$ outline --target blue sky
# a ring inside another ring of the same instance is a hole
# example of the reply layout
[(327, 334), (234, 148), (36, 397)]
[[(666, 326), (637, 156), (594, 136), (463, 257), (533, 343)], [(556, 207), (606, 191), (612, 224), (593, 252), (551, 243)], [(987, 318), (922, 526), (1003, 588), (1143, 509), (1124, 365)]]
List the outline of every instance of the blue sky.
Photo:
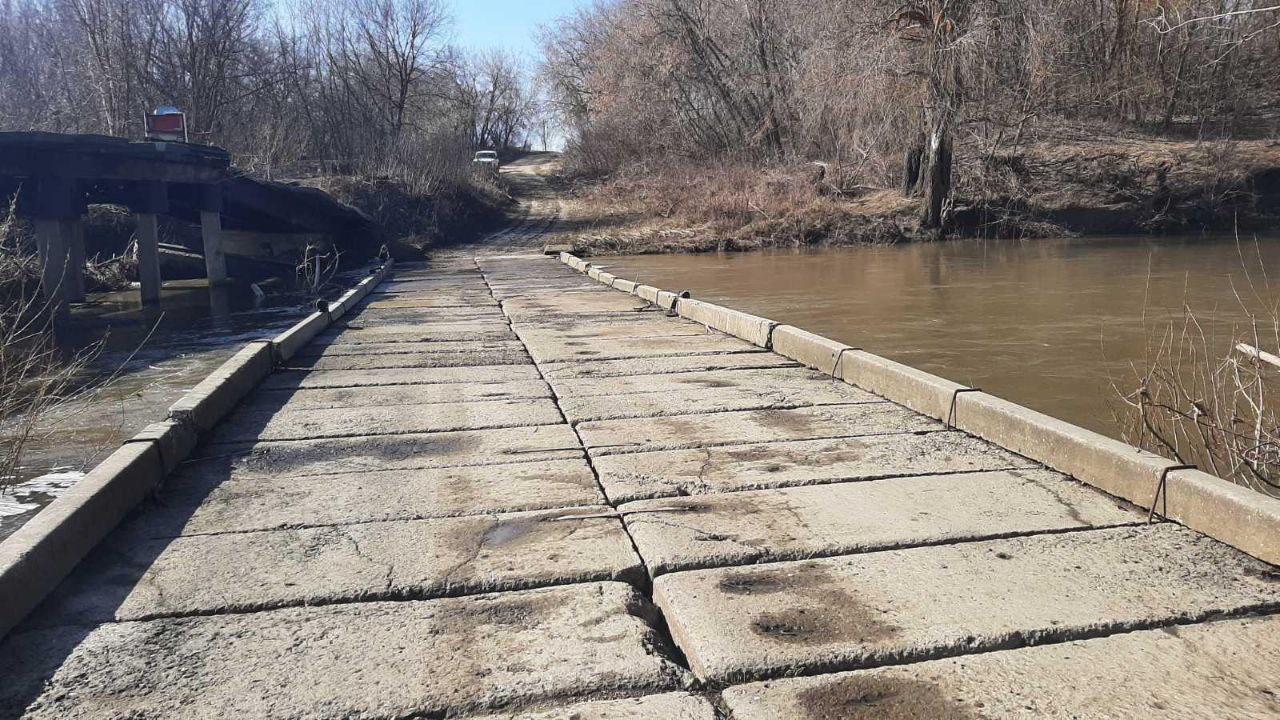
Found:
[(454, 20), (455, 41), (459, 46), (470, 49), (503, 48), (533, 60), (538, 54), (533, 34), (537, 26), (569, 13), (590, 0), (451, 0)]

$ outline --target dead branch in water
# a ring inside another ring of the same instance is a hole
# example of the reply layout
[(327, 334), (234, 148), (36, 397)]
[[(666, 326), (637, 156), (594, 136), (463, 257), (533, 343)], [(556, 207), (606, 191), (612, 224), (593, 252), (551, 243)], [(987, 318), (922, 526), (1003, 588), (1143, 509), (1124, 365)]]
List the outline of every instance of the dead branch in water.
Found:
[(1280, 307), (1260, 290), (1270, 290), (1264, 269), (1259, 288), (1242, 255), (1248, 293), (1235, 292), (1241, 315), (1229, 338), (1215, 337), (1185, 303), (1182, 317), (1171, 322), (1150, 342), (1144, 366), (1136, 368), (1137, 388), (1119, 394), (1128, 413), (1123, 418), (1125, 439), (1141, 447), (1198, 467), (1224, 478), (1264, 492), (1280, 495), (1280, 424), (1275, 397), (1280, 388), (1280, 356), (1263, 348), (1280, 349)]

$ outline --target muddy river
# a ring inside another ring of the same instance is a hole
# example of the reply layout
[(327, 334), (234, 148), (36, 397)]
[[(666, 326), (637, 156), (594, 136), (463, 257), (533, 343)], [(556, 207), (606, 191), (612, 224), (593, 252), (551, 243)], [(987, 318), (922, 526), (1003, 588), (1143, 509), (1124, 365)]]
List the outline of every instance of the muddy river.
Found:
[(15, 477), (5, 478), (0, 491), (0, 540), (10, 534), (140, 429), (165, 417), (168, 407), (247, 342), (275, 336), (309, 309), (304, 297), (288, 293), (259, 296), (250, 287), (233, 285), (211, 291), (201, 283), (166, 283), (160, 305), (142, 308), (137, 302), (137, 290), (92, 296), (91, 302), (76, 311), (72, 328), (61, 341), (68, 350), (97, 346), (92, 368), (98, 383), (44, 419), (26, 448)]
[(1006, 398), (1117, 438), (1122, 434), (1116, 416), (1118, 389), (1132, 390), (1151, 342), (1189, 307), (1216, 348), (1229, 348), (1232, 332), (1249, 323), (1241, 303), (1255, 312), (1280, 305), (1280, 273), (1269, 283), (1265, 271), (1280, 272), (1280, 238), (1193, 238), (1101, 238), (1012, 241), (959, 241), (937, 244), (698, 255), (668, 255), (594, 259), (617, 275), (672, 290), (689, 289), (694, 296), (792, 324)]

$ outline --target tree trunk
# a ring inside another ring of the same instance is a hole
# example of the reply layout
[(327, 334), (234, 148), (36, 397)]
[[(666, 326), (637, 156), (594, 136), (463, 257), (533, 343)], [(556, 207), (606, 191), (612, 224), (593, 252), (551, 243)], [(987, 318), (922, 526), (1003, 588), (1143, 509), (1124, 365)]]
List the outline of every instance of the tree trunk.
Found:
[(922, 160), (925, 150), (924, 134), (919, 134), (914, 142), (905, 152), (902, 190), (904, 196), (909, 197), (915, 194), (918, 189), (921, 179), (920, 175)]
[(921, 222), (922, 228), (932, 230), (943, 230), (943, 208), (946, 198), (950, 195), (952, 176), (952, 144), (947, 128), (936, 127), (931, 129), (924, 154), (920, 180), (922, 193)]

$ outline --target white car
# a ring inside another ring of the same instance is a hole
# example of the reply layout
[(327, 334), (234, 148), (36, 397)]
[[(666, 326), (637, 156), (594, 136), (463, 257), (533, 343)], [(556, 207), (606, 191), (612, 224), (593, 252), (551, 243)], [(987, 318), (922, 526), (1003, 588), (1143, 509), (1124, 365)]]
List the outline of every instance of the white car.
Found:
[(477, 151), (473, 157), (473, 163), (477, 169), (487, 173), (496, 175), (500, 168), (500, 161), (497, 152), (493, 151)]

